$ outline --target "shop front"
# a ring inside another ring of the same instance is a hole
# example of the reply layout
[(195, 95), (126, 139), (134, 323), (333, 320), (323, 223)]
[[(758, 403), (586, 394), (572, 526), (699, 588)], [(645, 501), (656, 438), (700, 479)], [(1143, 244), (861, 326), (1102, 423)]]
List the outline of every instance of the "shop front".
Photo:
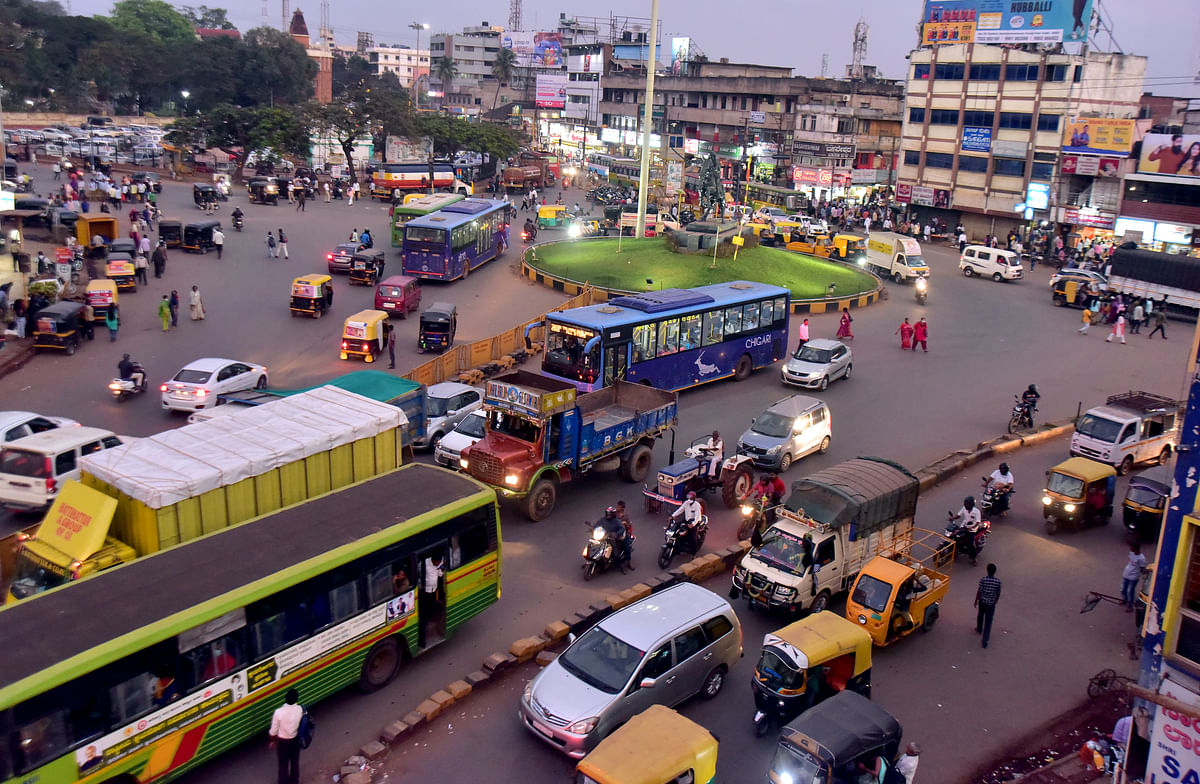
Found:
[(838, 170), (831, 168), (798, 165), (791, 168), (791, 178), (797, 190), (801, 191), (812, 202), (821, 202), (848, 196), (848, 190), (852, 187), (850, 170)]
[(902, 183), (896, 186), (895, 201), (906, 208), (905, 213), (909, 221), (917, 221), (923, 226), (936, 218), (939, 234), (943, 234), (954, 230), (961, 220), (961, 211), (952, 208), (952, 195), (950, 190)]
[(1116, 218), (1112, 235), (1119, 241), (1123, 240), (1136, 242), (1139, 246), (1147, 249), (1170, 254), (1182, 254), (1200, 257), (1200, 227), (1192, 225), (1124, 216)]
[(1059, 207), (1057, 222), (1066, 227), (1066, 234), (1073, 240), (1072, 244), (1114, 240), (1116, 235), (1115, 229), (1118, 216), (1114, 212), (1087, 207)]

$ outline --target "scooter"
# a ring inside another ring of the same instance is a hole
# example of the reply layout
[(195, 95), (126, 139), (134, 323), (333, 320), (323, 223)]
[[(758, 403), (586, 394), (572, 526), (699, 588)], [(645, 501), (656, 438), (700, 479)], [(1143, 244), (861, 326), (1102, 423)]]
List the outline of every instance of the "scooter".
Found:
[(239, 232), (243, 231), (244, 225), (244, 217), (240, 216), (235, 216), (232, 220), (232, 224), (235, 230)]
[(923, 277), (918, 277), (915, 282), (914, 288), (916, 301), (923, 306), (926, 303), (928, 294), (928, 285), (926, 279)]
[(982, 520), (978, 530), (973, 534), (957, 521), (957, 516), (952, 512), (948, 512), (948, 523), (943, 534), (955, 542), (955, 554), (956, 560), (959, 553), (972, 553), (972, 542), (974, 555), (970, 558), (973, 566), (978, 556), (982, 551), (987, 539), (990, 528), (990, 521)]
[[(598, 573), (613, 568), (620, 567), (625, 562), (624, 551), (618, 551), (603, 525), (597, 523), (592, 529), (587, 543), (582, 551), (583, 562), (580, 567), (584, 570), (584, 580), (588, 581)], [(592, 523), (584, 521), (585, 527), (591, 527)]]
[(687, 535), (687, 524), (680, 518), (670, 518), (665, 528), (664, 535), (665, 540), (658, 559), (660, 568), (667, 569), (677, 551), (685, 549), (689, 550), (694, 554), (698, 553), (706, 538), (708, 523), (707, 515), (701, 515), (700, 519), (694, 524), (695, 540), (695, 545), (693, 550)]
[(141, 383), (136, 383), (133, 378), (113, 378), (108, 385), (111, 395), (116, 399), (118, 403), (122, 403), (129, 398), (145, 392), (147, 385), (147, 375), (143, 366), (138, 362), (133, 362), (132, 372), (141, 374)]

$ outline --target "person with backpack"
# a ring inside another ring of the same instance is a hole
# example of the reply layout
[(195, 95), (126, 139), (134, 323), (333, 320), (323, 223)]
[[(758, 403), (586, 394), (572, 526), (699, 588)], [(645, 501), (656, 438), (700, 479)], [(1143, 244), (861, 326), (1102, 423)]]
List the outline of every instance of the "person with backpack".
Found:
[(299, 693), (294, 687), (286, 692), (284, 705), (276, 709), (273, 714), (269, 733), (270, 739), (269, 746), (276, 749), (278, 764), (278, 784), (299, 784), (300, 779), (299, 768), (300, 751), (311, 743), (312, 723), (308, 718), (306, 710), (298, 703)]
[(268, 258), (278, 258), (277, 240), (275, 236), (272, 232), (268, 231), (265, 243), (267, 247)]

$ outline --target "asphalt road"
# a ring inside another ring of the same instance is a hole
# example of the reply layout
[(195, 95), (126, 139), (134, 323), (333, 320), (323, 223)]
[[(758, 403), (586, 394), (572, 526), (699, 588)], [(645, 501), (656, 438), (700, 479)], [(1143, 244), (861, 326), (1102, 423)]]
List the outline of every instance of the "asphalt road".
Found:
[[(833, 443), (828, 454), (804, 459), (784, 477), (791, 480), (858, 454), (884, 455), (914, 468), (1002, 432), (1015, 394), (1033, 381), (1044, 394), (1039, 421), (1065, 418), (1115, 392), (1135, 388), (1182, 396), (1191, 325), (1169, 324), (1169, 342), (1131, 335), (1129, 345), (1105, 344), (1100, 328), (1078, 337), (1078, 311), (1052, 307), (1043, 268), (1015, 285), (961, 277), (949, 247), (932, 247), (925, 252), (933, 269), (929, 305), (917, 307), (910, 287), (889, 284), (890, 300), (854, 314), (854, 375), (823, 393), (832, 410)], [(1104, 666), (1127, 667), (1124, 644), (1130, 628), (1112, 611), (1076, 618), (1079, 596), (1089, 588), (1116, 590), (1123, 553), (1116, 527), (1048, 541), (1033, 515), (1040, 472), (1066, 454), (1062, 443), (1030, 450), (1011, 459), (1021, 492), (1016, 510), (988, 546), (1006, 581), (1005, 605), (998, 611), (996, 641), (982, 661), (966, 628), (975, 577), (969, 566), (960, 566), (939, 628), (880, 654), (875, 697), (903, 718), (908, 734), (926, 746), (922, 779), (950, 782), (1025, 728), (1076, 703), (1090, 674)], [(182, 291), (198, 282), (208, 302), (209, 320), (163, 335), (153, 314), (160, 286), (121, 299), (127, 322), (115, 347), (97, 340), (73, 357), (41, 356), (0, 384), (3, 406), (60, 414), (138, 436), (183, 422), (161, 410), (154, 394), (117, 407), (103, 389), (122, 350), (144, 361), (156, 383), (195, 356), (242, 357), (268, 365), (273, 386), (303, 386), (351, 369), (335, 354), (340, 319), (370, 302), (370, 289), (349, 287), (339, 278), (332, 317), (314, 322), (291, 319), (285, 309), (288, 282), (299, 273), (322, 270), (323, 250), (365, 223), (385, 238), (386, 210), (371, 202), (351, 207), (334, 202), (298, 215), (287, 207), (249, 206), (247, 232), (230, 235), (225, 260), (173, 253), (165, 283)], [(610, 592), (631, 585), (650, 565), (660, 528), (639, 514), (635, 560), (642, 568), (632, 575), (606, 574), (585, 585), (577, 569), (587, 521), (620, 497), (638, 511), (638, 489), (602, 474), (561, 489), (555, 515), (535, 526), (508, 508), (504, 511), (504, 599), (446, 644), (408, 664), (392, 686), (370, 696), (345, 693), (317, 707), (321, 731), (305, 758), (306, 780), (327, 781), (344, 758), (436, 689), (476, 668), (485, 656)], [(452, 781), (509, 781), (516, 770), (531, 781), (561, 780), (570, 766), (517, 727), (513, 713), (521, 679), (512, 678), (454, 712), (455, 737), (422, 736), (395, 757), (396, 773), (410, 769)], [(560, 302), (562, 297), (518, 277), (513, 252), (461, 283), (426, 289), (459, 304), (462, 341), (482, 337)], [(718, 382), (680, 395), (679, 447), (717, 426), (731, 444), (755, 414), (789, 392), (768, 369), (741, 384)], [(743, 672), (735, 674), (718, 700), (684, 709), (725, 738), (736, 739), (748, 726), (749, 693)], [(265, 748), (249, 744), (187, 777), (187, 782), (269, 781), (275, 764)], [(722, 745), (722, 781), (750, 780), (730, 769), (758, 776), (771, 752), (748, 738)], [(922, 502), (921, 521), (934, 526), (979, 478), (973, 473)], [(930, 321), (930, 353), (901, 352), (893, 332), (904, 315)], [(291, 237), (292, 261), (268, 261), (262, 239), (281, 224)], [(715, 512), (708, 546), (717, 550), (734, 541), (734, 512)], [(743, 612), (749, 661), (763, 632), (781, 623)], [(185, 219), (197, 214), (187, 191), (168, 183), (167, 211)], [(812, 337), (834, 335), (836, 314), (812, 317)], [(413, 352), (397, 359), (402, 369), (421, 361)], [(666, 443), (656, 448), (655, 465), (668, 462)], [(464, 748), (479, 762), (466, 764)]]

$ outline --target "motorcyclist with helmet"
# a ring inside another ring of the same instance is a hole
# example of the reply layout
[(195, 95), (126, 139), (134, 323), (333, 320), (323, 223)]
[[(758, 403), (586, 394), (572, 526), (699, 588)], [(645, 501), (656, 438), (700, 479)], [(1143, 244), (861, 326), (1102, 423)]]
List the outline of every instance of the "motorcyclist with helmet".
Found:
[(1037, 405), (1040, 400), (1040, 396), (1036, 384), (1030, 384), (1021, 396), (1022, 403), (1026, 406), (1028, 411), (1030, 424), (1032, 427), (1033, 419), (1033, 415), (1037, 409)]
[(1009, 510), (1009, 498), (1014, 488), (1015, 480), (1007, 463), (1003, 462), (985, 479), (988, 487), (994, 490), (996, 494), (991, 511), (1002, 514)]
[(703, 506), (697, 499), (695, 491), (689, 491), (686, 499), (671, 516), (672, 521), (682, 517), (685, 525), (684, 533), (689, 543), (692, 552), (698, 552), (699, 544), (696, 535), (696, 527), (703, 516)]
[(244, 214), (239, 206), (235, 208), (231, 214), (231, 216), (234, 227), (240, 229), (244, 223)]
[(611, 506), (605, 510), (604, 518), (601, 523), (616, 554), (615, 562), (620, 566), (622, 573), (626, 572), (627, 568), (632, 568), (631, 562), (631, 547), (632, 543), (624, 523), (618, 516), (616, 508)]
[[(969, 534), (961, 537), (961, 543), (968, 554), (972, 565), (976, 564), (977, 551), (975, 545), (975, 535), (980, 530), (982, 519), (980, 511), (976, 506), (973, 496), (964, 497), (963, 505), (955, 517), (955, 522), (961, 529)], [(956, 541), (960, 538), (956, 536)]]

